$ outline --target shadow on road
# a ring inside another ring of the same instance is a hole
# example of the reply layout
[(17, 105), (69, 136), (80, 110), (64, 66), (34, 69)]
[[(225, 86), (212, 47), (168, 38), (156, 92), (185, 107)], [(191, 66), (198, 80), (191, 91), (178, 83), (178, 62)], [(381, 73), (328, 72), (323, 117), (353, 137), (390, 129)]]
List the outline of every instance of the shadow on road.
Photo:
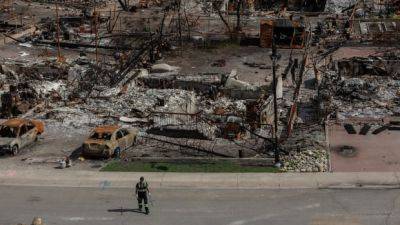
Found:
[(116, 209), (109, 209), (106, 211), (111, 212), (121, 213), (121, 214), (125, 212), (132, 212), (141, 214), (145, 214), (145, 212), (138, 209), (129, 209), (120, 208)]

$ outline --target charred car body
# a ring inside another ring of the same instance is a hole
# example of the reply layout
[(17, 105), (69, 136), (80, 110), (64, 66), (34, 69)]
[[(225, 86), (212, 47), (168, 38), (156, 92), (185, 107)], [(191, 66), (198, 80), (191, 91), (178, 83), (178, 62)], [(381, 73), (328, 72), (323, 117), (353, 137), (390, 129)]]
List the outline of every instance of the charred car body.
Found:
[(82, 147), (82, 154), (85, 156), (101, 157), (106, 158), (110, 158), (114, 156), (119, 157), (122, 151), (123, 151), (134, 145), (138, 133), (138, 129), (128, 129), (122, 128), (118, 126), (99, 126), (93, 130), (88, 139), (84, 143)]
[(36, 141), (40, 135), (44, 132), (44, 125), (42, 122), (34, 120), (22, 119), (14, 118), (7, 121), (1, 124), (0, 129), (0, 151), (10, 153), (13, 155), (17, 155), (20, 149)]

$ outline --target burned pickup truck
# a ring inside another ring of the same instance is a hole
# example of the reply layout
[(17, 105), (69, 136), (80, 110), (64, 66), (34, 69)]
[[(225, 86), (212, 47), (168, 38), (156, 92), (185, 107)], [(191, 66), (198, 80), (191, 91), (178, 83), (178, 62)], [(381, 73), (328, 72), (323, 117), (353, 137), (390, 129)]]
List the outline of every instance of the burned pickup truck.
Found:
[(24, 119), (15, 118), (6, 121), (0, 125), (0, 152), (5, 153), (10, 153), (14, 156), (18, 154), (19, 150), (20, 149), (38, 140), (39, 135), (41, 135), (44, 131), (44, 124), (40, 121)]

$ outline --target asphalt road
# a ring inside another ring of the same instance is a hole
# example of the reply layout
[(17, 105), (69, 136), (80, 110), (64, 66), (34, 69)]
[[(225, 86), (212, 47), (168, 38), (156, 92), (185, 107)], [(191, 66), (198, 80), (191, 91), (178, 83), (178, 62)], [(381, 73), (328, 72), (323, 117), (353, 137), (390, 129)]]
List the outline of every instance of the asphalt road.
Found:
[(116, 225), (131, 224), (188, 225), (204, 224), (223, 225), (265, 224), (282, 225), (301, 225), (305, 224), (318, 225), (379, 225), (396, 225), (400, 224), (400, 208), (399, 204), (400, 190), (394, 189), (379, 190), (351, 189), (331, 190), (303, 189), (281, 190), (176, 190), (153, 190), (153, 205), (149, 216), (135, 212), (136, 205), (132, 197), (132, 191), (128, 189), (108, 188), (69, 188), (0, 186), (0, 224), (4, 225), (21, 223), (30, 224), (34, 216), (41, 216), (47, 224), (61, 224), (65, 225), (74, 224), (96, 225), (109, 224)]

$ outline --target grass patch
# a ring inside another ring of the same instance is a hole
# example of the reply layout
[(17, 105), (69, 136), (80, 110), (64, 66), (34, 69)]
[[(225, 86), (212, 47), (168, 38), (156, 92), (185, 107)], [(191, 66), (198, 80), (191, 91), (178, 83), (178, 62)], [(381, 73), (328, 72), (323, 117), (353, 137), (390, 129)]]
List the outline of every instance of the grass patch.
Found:
[(274, 167), (252, 166), (242, 166), (228, 161), (224, 161), (216, 163), (156, 163), (134, 162), (112, 161), (102, 168), (101, 171), (116, 172), (212, 172), (239, 172), (243, 173), (258, 172), (262, 172), (275, 173), (280, 171)]

